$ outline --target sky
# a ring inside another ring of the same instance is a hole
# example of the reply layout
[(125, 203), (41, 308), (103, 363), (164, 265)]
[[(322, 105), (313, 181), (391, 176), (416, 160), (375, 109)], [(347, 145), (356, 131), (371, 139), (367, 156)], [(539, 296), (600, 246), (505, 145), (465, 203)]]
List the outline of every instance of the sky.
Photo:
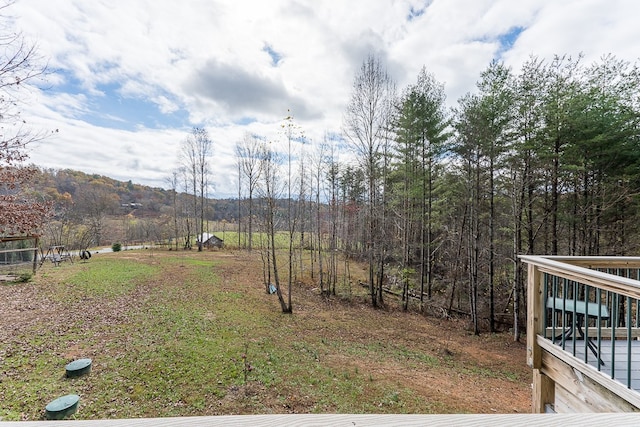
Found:
[(400, 90), (415, 82), (422, 67), (444, 85), (448, 105), (453, 106), (463, 94), (474, 91), (481, 72), (494, 60), (500, 60), (517, 71), (532, 55), (550, 61), (554, 55), (584, 55), (584, 62), (593, 63), (608, 53), (633, 63), (638, 60), (640, 2), (633, 0), (176, 0), (19, 0), (1, 13), (32, 44), (47, 64), (47, 75), (23, 91), (22, 117), (27, 125), (52, 135), (31, 147), (30, 161), (45, 168), (78, 170), (151, 186), (168, 188), (167, 179), (178, 166), (180, 146), (194, 127), (205, 127), (213, 143), (212, 167), (212, 198), (233, 197), (238, 193), (234, 146), (247, 132), (278, 144), (283, 140), (280, 130), (283, 118), (291, 114), (311, 144), (342, 130), (344, 113), (351, 95), (354, 78), (368, 54), (378, 57)]

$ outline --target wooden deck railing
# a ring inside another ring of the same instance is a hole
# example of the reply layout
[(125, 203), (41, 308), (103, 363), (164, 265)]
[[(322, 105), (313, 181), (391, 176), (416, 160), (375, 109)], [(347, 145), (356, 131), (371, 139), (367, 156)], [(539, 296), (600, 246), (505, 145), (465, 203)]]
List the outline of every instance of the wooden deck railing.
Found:
[(521, 256), (522, 261), (528, 264), (527, 362), (533, 369), (533, 412), (542, 412), (552, 410), (556, 412), (583, 411), (597, 412), (640, 411), (640, 328), (640, 257), (577, 257)]

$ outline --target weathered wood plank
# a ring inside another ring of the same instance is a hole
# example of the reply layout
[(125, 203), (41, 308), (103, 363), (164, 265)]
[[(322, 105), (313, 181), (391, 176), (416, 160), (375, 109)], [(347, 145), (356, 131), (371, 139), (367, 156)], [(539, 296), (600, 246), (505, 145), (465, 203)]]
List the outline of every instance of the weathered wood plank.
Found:
[(538, 370), (539, 369), (534, 369), (533, 378), (533, 390), (532, 413), (545, 413), (547, 405), (554, 405), (555, 401), (555, 384), (552, 379)]
[[(628, 386), (628, 375), (631, 374), (630, 384), (630, 388), (640, 392), (640, 341), (635, 340), (631, 341), (632, 346), (630, 355), (628, 353), (627, 341), (618, 340), (616, 341), (601, 341), (600, 358), (604, 363), (604, 365), (599, 366), (595, 357), (590, 351), (586, 351), (588, 364), (608, 375), (625, 386)], [(585, 360), (585, 345), (583, 340), (576, 340), (575, 350), (575, 357), (584, 362)], [(566, 341), (564, 350), (573, 355), (573, 341)], [(627, 372), (627, 364), (629, 355), (631, 358), (630, 372)], [(611, 344), (615, 344), (615, 367), (613, 362), (612, 364), (614, 351)], [(561, 344), (556, 341), (556, 346), (562, 348)]]
[[(633, 412), (639, 410), (624, 399), (607, 390), (607, 389), (579, 371), (574, 369), (568, 364), (547, 352), (543, 352), (543, 373), (549, 376), (556, 384), (556, 396), (560, 398), (555, 408), (557, 413), (564, 412)], [(574, 408), (569, 410), (563, 407), (561, 401)]]
[(545, 258), (570, 264), (590, 268), (640, 268), (640, 257), (626, 256), (610, 257), (612, 256), (545, 256)]
[(555, 402), (554, 409), (556, 413), (561, 414), (593, 413), (593, 410), (569, 391), (562, 386), (558, 386), (555, 395)]
[(30, 248), (11, 249), (8, 249), (0, 250), (0, 254), (5, 253), (22, 252), (33, 251), (37, 251), (38, 249), (39, 248), (32, 247)]
[(543, 332), (544, 326), (541, 317), (544, 313), (544, 296), (540, 285), (542, 280), (542, 277), (538, 268), (534, 264), (529, 264), (528, 269), (527, 304), (528, 302), (527, 329), (527, 362), (530, 367), (534, 369), (539, 369), (541, 364), (541, 349), (537, 344), (536, 337)]
[(640, 414), (622, 413), (614, 414), (468, 414), (460, 415), (454, 414), (432, 415), (343, 415), (339, 414), (269, 415), (257, 415), (171, 418), (79, 421), (66, 421), (2, 422), (2, 427), (149, 427), (205, 427), (236, 427), (253, 426), (257, 427), (296, 426), (339, 426), (350, 427), (387, 426), (391, 425), (401, 427), (426, 426), (435, 427), (466, 426), (472, 427), (525, 425), (529, 427), (565, 427), (569, 426), (598, 427), (613, 425), (617, 427), (636, 426), (640, 425)]
[[(640, 408), (640, 393), (630, 389), (601, 372), (598, 371), (595, 367), (585, 363), (578, 358), (573, 356), (548, 340), (538, 335), (538, 343), (543, 350), (543, 355), (546, 351), (570, 366), (575, 370), (588, 377), (610, 391), (628, 402), (637, 408)], [(553, 376), (548, 374), (553, 380)], [(542, 369), (543, 373), (546, 370)]]

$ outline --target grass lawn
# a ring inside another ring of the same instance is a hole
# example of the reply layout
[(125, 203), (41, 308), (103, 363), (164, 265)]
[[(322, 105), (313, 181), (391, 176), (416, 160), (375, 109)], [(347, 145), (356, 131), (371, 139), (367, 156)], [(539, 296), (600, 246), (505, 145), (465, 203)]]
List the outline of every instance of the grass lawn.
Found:
[[(474, 336), (465, 331), (463, 323), (396, 311), (397, 302), (390, 302), (387, 310), (372, 310), (354, 287), (352, 299), (323, 298), (313, 286), (294, 285), (292, 315), (281, 314), (276, 296), (264, 293), (259, 255), (227, 251), (202, 252), (150, 251), (143, 250), (94, 255), (89, 262), (64, 263), (59, 267), (45, 264), (30, 283), (0, 284), (0, 420), (40, 420), (47, 402), (72, 392), (81, 396), (77, 419), (273, 413), (401, 413), (528, 412), (530, 405), (530, 370), (525, 366), (524, 346), (500, 335)], [(73, 379), (64, 378), (64, 366), (73, 360), (88, 357), (94, 361), (90, 375)]]

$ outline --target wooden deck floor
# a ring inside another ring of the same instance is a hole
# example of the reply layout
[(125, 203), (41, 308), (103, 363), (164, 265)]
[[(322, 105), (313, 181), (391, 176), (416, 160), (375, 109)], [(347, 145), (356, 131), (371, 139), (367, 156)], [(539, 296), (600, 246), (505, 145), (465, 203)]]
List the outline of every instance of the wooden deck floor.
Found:
[(612, 426), (621, 427), (632, 426), (637, 427), (640, 420), (638, 413), (602, 413), (600, 414), (461, 414), (425, 415), (394, 415), (390, 414), (370, 415), (346, 414), (298, 414), (276, 415), (248, 415), (172, 418), (106, 420), (73, 420), (0, 422), (3, 427), (158, 427), (243, 427), (247, 426), (266, 427), (336, 426), (357, 426), (361, 427), (388, 426), (419, 427), (425, 426), (438, 427), (463, 426), (468, 427), (505, 426), (550, 427), (565, 427), (570, 426), (593, 427)]
[[(583, 361), (611, 377), (615, 380), (632, 389), (640, 392), (640, 341), (636, 340), (626, 341), (628, 340), (602, 340), (600, 348), (600, 357), (604, 365), (599, 365), (596, 357), (586, 345), (585, 340), (566, 340), (563, 349)], [(597, 346), (597, 341), (593, 339), (591, 341), (594, 346)], [(560, 342), (556, 342), (556, 345), (562, 346)], [(587, 356), (585, 361), (585, 351)]]

